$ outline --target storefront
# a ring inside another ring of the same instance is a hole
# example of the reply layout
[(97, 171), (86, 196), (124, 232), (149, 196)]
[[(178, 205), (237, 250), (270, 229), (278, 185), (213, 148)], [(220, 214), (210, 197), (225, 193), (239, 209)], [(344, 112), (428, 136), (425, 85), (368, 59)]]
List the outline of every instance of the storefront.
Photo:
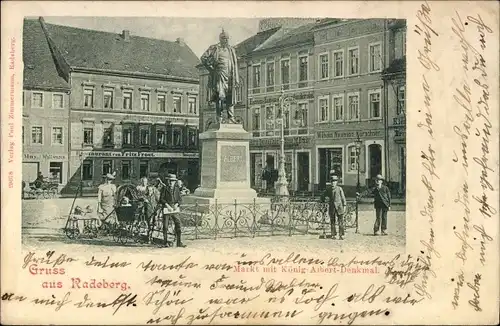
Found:
[[(359, 160), (359, 177), (361, 186), (371, 183), (377, 174), (385, 175), (384, 140), (384, 129), (370, 129), (368, 130), (343, 130), (339, 131), (329, 130), (318, 130), (316, 133), (315, 145), (316, 167), (315, 179), (319, 189), (324, 189), (328, 176), (330, 170), (334, 170), (339, 178), (340, 184), (348, 186), (356, 186), (358, 175), (358, 158)], [(359, 135), (360, 149), (358, 154), (356, 143)]]
[[(312, 136), (287, 136), (285, 139), (285, 170), (290, 191), (310, 191), (311, 187), (310, 182), (312, 173), (311, 156)], [(250, 141), (250, 164), (251, 186), (256, 189), (261, 191), (266, 189), (270, 192), (269, 185), (262, 178), (263, 170), (267, 168), (271, 170), (277, 171), (279, 167), (280, 151), (280, 137), (274, 137), (272, 138), (255, 138)]]
[(79, 186), (80, 180), (83, 181), (83, 193), (96, 193), (98, 185), (103, 182), (103, 176), (109, 173), (116, 173), (115, 183), (118, 185), (125, 184), (138, 184), (141, 177), (153, 174), (163, 175), (169, 173), (174, 173), (186, 183), (187, 187), (193, 190), (198, 186), (199, 162), (198, 153), (178, 152), (155, 152), (135, 151), (73, 151), (71, 158), (71, 181), (66, 190), (69, 193), (74, 193)]
[(62, 186), (67, 183), (68, 156), (64, 154), (30, 153), (23, 153), (22, 174), (22, 179), (27, 183), (33, 182), (37, 177), (39, 172), (41, 172), (48, 182), (56, 183)]

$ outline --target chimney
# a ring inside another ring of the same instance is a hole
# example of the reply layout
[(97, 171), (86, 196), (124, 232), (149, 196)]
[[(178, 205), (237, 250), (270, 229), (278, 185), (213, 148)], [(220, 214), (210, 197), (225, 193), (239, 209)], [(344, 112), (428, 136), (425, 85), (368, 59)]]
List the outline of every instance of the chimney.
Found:
[(182, 46), (185, 44), (184, 39), (182, 38), (177, 38), (176, 40), (176, 44), (177, 43)]
[(122, 37), (124, 41), (129, 41), (130, 37), (130, 31), (128, 30), (123, 30), (122, 33)]

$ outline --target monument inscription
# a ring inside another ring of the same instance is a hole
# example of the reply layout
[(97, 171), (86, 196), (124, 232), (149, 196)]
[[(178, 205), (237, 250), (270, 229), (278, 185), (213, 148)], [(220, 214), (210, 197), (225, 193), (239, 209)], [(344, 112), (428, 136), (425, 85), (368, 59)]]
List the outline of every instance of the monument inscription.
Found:
[(227, 145), (221, 145), (220, 178), (220, 182), (243, 182), (247, 180), (247, 165), (246, 148), (245, 146)]

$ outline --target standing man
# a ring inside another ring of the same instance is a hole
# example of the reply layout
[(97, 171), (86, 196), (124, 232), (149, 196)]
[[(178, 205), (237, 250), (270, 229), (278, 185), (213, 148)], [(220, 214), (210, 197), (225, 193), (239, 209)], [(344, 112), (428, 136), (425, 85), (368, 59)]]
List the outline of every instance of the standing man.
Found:
[(376, 213), (376, 218), (374, 226), (374, 236), (378, 235), (379, 228), (382, 235), (387, 235), (386, 231), (387, 229), (387, 213), (390, 208), (391, 204), (391, 196), (389, 188), (383, 184), (383, 179), (382, 175), (377, 175), (376, 180), (376, 186), (373, 188), (372, 193), (374, 196), (374, 205)]
[(208, 71), (209, 75), (207, 89), (207, 98), (216, 105), (216, 111), (218, 124), (222, 122), (222, 110), (227, 110), (228, 119), (230, 123), (236, 123), (234, 116), (234, 105), (236, 102), (236, 89), (239, 79), (237, 57), (234, 48), (229, 45), (229, 36), (223, 29), (219, 36), (220, 44), (211, 45), (201, 57), (201, 62)]
[(167, 223), (168, 215), (173, 219), (174, 225), (174, 230), (177, 240), (177, 247), (185, 247), (181, 240), (181, 229), (180, 220), (178, 214), (180, 208), (181, 198), (180, 190), (177, 184), (177, 178), (175, 174), (168, 174), (166, 180), (167, 178), (167, 185), (163, 187), (160, 198), (160, 202), (163, 206), (163, 226), (164, 244), (168, 245), (167, 237), (168, 235), (168, 227)]
[(339, 239), (343, 241), (344, 233), (344, 216), (346, 204), (345, 196), (342, 188), (338, 184), (338, 176), (335, 175), (333, 170), (330, 170), (330, 176), (331, 184), (327, 186), (325, 191), (322, 196), (322, 202), (326, 201), (325, 200), (325, 196), (329, 198), (329, 208), (328, 212), (330, 217), (331, 233), (332, 239), (336, 239), (337, 232), (336, 231), (335, 224), (338, 223), (339, 229)]

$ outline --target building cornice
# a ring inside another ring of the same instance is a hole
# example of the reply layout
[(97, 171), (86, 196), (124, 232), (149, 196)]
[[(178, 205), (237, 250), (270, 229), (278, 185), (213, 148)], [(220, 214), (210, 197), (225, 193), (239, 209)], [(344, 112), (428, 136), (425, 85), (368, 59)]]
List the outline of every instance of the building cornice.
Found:
[(190, 83), (198, 84), (200, 79), (196, 78), (191, 78), (166, 75), (150, 73), (138, 72), (132, 72), (116, 70), (104, 69), (100, 69), (81, 67), (71, 67), (71, 72), (81, 73), (85, 73), (100, 74), (109, 76), (130, 77), (136, 78), (141, 77), (146, 79), (150, 79), (168, 81), (186, 83)]

